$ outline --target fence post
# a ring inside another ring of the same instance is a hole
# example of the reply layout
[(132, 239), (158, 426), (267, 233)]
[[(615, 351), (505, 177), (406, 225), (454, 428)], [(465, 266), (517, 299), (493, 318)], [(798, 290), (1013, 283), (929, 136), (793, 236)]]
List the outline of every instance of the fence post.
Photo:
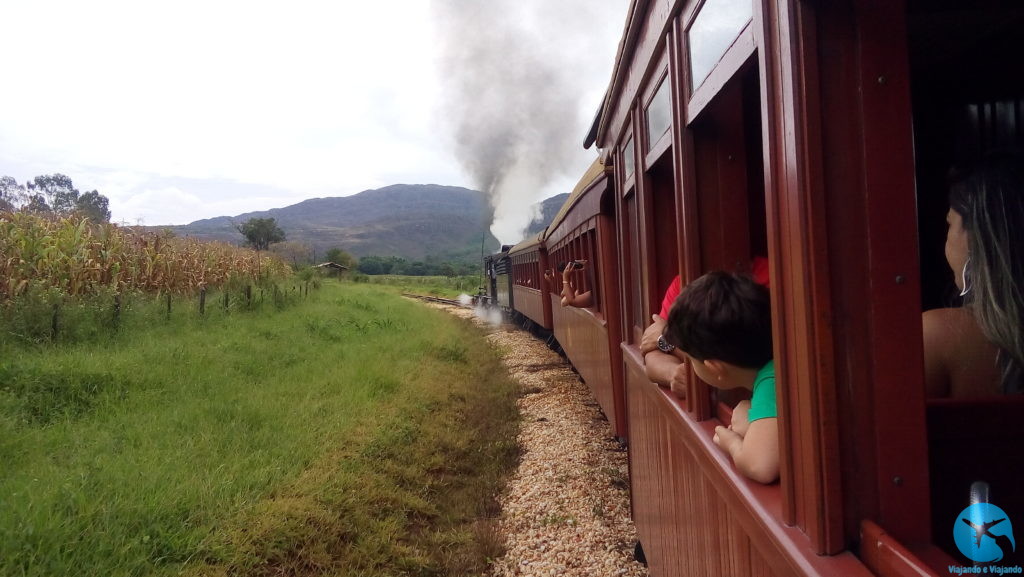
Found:
[(227, 288), (225, 288), (224, 298), (224, 302), (223, 306), (226, 313), (227, 312), (229, 308), (229, 292)]
[(205, 310), (206, 290), (205, 286), (200, 289), (200, 296), (199, 311), (201, 316), (205, 314)]
[(252, 286), (247, 284), (245, 289), (246, 307), (251, 309), (252, 303)]
[(114, 303), (113, 320), (115, 330), (119, 325), (120, 318), (121, 312), (121, 297), (120, 293), (116, 293), (114, 297)]
[(53, 313), (51, 325), (51, 340), (55, 341), (58, 337), (59, 321), (59, 314), (60, 306), (58, 302), (53, 305)]
[(168, 321), (170, 318), (172, 307), (172, 298), (170, 293), (168, 291), (167, 298), (166, 314)]

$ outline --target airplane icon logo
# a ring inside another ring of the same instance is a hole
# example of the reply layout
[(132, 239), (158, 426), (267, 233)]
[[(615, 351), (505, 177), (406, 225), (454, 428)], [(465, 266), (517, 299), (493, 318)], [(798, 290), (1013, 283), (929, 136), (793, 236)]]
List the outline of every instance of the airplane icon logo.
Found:
[(962, 511), (958, 518), (960, 522), (954, 524), (954, 540), (960, 552), (973, 561), (981, 563), (998, 562), (1015, 551), (1015, 542), (1009, 517), (1002, 509), (989, 503), (974, 503)]

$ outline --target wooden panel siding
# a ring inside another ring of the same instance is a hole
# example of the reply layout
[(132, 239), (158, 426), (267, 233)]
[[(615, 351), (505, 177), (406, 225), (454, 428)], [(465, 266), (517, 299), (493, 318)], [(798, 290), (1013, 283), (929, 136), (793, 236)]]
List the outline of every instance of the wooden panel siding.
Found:
[(561, 307), (557, 301), (557, 295), (552, 295), (553, 319), (555, 330), (555, 336), (563, 350), (592, 392), (612, 426), (614, 436), (625, 436), (625, 424), (615, 419), (615, 397), (608, 344), (608, 334), (605, 320), (588, 309), (581, 309), (573, 307)]
[(576, 238), (576, 229), (581, 227), (589, 229), (594, 227), (594, 223), (587, 223), (600, 213), (600, 201), (608, 183), (607, 178), (601, 178), (597, 183), (579, 198), (555, 229), (549, 232), (545, 241), (550, 250), (556, 250), (566, 243)]
[(804, 532), (781, 523), (781, 492), (778, 485), (764, 486), (746, 479), (736, 472), (729, 458), (711, 441), (717, 420), (696, 422), (686, 413), (685, 405), (670, 392), (647, 381), (635, 347), (624, 347), (630, 447), (630, 471), (634, 520), (654, 576), (715, 575), (745, 576), (834, 575), (867, 577), (872, 574), (849, 552), (831, 556), (819, 556)]
[(604, 111), (602, 126), (598, 138), (599, 143), (618, 141), (620, 132), (628, 131), (630, 112), (650, 69), (658, 60), (653, 56), (661, 47), (668, 29), (671, 25), (670, 16), (677, 10), (682, 0), (651, 0), (637, 2), (637, 8), (634, 17), (639, 19), (632, 22), (626, 36), (635, 44), (626, 47), (629, 59), (625, 62), (620, 62), (614, 74), (611, 97), (609, 101), (611, 108)]
[(519, 285), (515, 285), (513, 288), (515, 308), (520, 313), (541, 327), (550, 330), (550, 323), (545, 324), (544, 307), (540, 290)]

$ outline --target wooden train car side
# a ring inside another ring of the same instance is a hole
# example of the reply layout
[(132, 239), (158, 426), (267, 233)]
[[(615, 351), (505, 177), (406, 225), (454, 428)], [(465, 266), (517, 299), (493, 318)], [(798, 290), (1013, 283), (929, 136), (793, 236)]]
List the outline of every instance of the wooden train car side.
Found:
[(508, 253), (513, 268), (513, 299), (516, 303), (515, 310), (538, 327), (546, 331), (552, 331), (552, 310), (549, 296), (552, 290), (549, 283), (545, 278), (545, 271), (549, 270), (549, 261), (543, 239), (544, 233), (540, 232), (534, 237), (526, 240), (512, 247)]
[(550, 296), (555, 338), (590, 388), (613, 428), (613, 434), (622, 438), (627, 437), (624, 391), (622, 386), (620, 336), (618, 289), (618, 266), (615, 256), (615, 230), (612, 210), (614, 195), (611, 179), (601, 162), (593, 162), (547, 230), (545, 240), (549, 261), (554, 264), (584, 259), (588, 264), (577, 274), (580, 292), (590, 291), (592, 301), (591, 306), (584, 308), (560, 306), (558, 293)]
[[(634, 0), (604, 105), (590, 136), (601, 156), (544, 234), (513, 251), (512, 261), (541, 272), (569, 259), (585, 259), (592, 264), (581, 283), (597, 297), (590, 308), (560, 307), (557, 289), (512, 288), (522, 313), (551, 330), (595, 395), (619, 436), (629, 441), (633, 517), (654, 575), (938, 575), (970, 562), (947, 542), (966, 480), (944, 472), (960, 461), (994, 485), (1013, 518), (1024, 518), (1019, 447), (1002, 468), (994, 455), (1011, 452), (1024, 435), (1024, 404), (998, 400), (925, 405), (921, 311), (941, 304), (949, 274), (941, 255), (942, 174), (962, 152), (1024, 143), (1024, 76), (1005, 73), (1024, 53), (1013, 32), (1024, 23), (1024, 8), (991, 0), (970, 4), (916, 0)], [(638, 343), (676, 273), (686, 283), (713, 269), (736, 270), (760, 255), (769, 259), (781, 446), (781, 482), (766, 487), (742, 477), (711, 439), (715, 425), (728, 424), (735, 396), (712, 389), (692, 376), (683, 396), (648, 381)], [(1000, 431), (980, 425), (970, 436), (948, 426), (987, 412), (999, 416)], [(1009, 441), (971, 456), (969, 445), (996, 435)], [(536, 306), (536, 296), (547, 294), (548, 311)], [(523, 272), (521, 283), (537, 282)]]

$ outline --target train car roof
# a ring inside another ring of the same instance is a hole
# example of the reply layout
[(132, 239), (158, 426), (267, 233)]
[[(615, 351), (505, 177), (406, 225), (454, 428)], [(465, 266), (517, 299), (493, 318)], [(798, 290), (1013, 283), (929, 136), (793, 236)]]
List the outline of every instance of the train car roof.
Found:
[(600, 158), (594, 160), (594, 161), (581, 178), (575, 187), (572, 192), (548, 226), (544, 234), (546, 239), (548, 234), (554, 231), (565, 218), (571, 208), (578, 200), (594, 183), (603, 178), (606, 178), (605, 171), (605, 167)]
[(585, 149), (596, 142), (599, 148), (604, 148), (610, 120), (612, 115), (609, 109), (621, 89), (629, 70), (629, 64), (623, 59), (634, 50), (643, 21), (637, 19), (638, 5), (643, 4), (639, 12), (646, 8), (647, 1), (631, 0), (624, 25), (622, 35), (617, 50), (612, 74), (597, 115), (585, 140)]
[(525, 239), (511, 248), (508, 252), (509, 255), (514, 255), (528, 250), (540, 245), (543, 241), (547, 229), (544, 230), (529, 238)]

